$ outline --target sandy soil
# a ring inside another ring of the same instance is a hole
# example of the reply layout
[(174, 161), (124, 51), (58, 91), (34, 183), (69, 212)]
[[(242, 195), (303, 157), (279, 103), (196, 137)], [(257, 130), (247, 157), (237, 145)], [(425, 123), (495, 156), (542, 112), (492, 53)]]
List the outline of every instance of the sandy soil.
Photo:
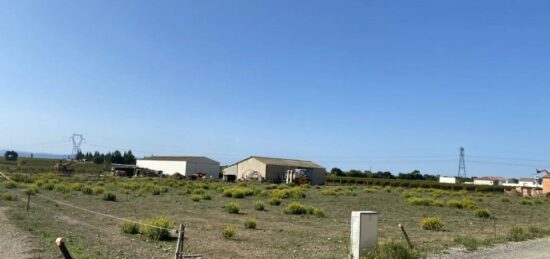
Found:
[(6, 207), (0, 207), (0, 233), (2, 233), (0, 236), (0, 258), (41, 258), (38, 254), (36, 250), (33, 249), (33, 238), (29, 234), (25, 233), (9, 223), (5, 213)]

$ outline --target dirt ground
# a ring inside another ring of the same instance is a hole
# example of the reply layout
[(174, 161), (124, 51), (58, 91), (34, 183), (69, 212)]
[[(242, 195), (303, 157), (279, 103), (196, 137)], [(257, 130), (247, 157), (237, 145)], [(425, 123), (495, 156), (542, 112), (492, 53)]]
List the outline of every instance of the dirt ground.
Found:
[(9, 223), (7, 218), (5, 212), (8, 209), (4, 207), (0, 207), (0, 233), (3, 233), (0, 236), (0, 258), (40, 258), (39, 253), (41, 251), (34, 250), (33, 239), (29, 234), (22, 231), (18, 229), (10, 223)]

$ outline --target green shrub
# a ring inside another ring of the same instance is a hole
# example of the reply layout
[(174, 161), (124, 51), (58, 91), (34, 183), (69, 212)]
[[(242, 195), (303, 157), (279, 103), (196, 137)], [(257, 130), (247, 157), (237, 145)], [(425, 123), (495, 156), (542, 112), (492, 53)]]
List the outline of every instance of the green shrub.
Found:
[(477, 217), (485, 218), (489, 218), (490, 217), (490, 213), (488, 209), (476, 209), (474, 213)]
[(5, 181), (3, 184), (5, 188), (12, 189), (17, 188), (17, 184), (15, 182), (9, 181)]
[(201, 200), (201, 196), (196, 194), (195, 194), (191, 196), (191, 200), (194, 202), (199, 202)]
[(265, 208), (265, 204), (261, 201), (258, 201), (254, 202), (254, 209), (259, 211), (263, 211)]
[(395, 189), (397, 192), (401, 193), (405, 190), (404, 189), (403, 187), (399, 187)]
[(374, 251), (368, 252), (366, 256), (360, 258), (371, 259), (413, 259), (422, 258), (422, 255), (416, 250), (412, 249), (412, 250), (401, 244), (392, 241), (387, 243), (383, 243), (377, 247)]
[(115, 194), (111, 192), (106, 192), (102, 194), (102, 200), (109, 201), (116, 201), (116, 194)]
[(3, 199), (1, 200), (14, 201), (16, 200), (16, 198), (12, 193), (6, 192), (7, 193), (2, 193), (1, 198)]
[(305, 214), (307, 213), (306, 207), (303, 205), (297, 202), (293, 202), (291, 203), (282, 211), (286, 214), (292, 214), (296, 215)]
[(63, 193), (67, 193), (71, 192), (71, 188), (65, 184), (61, 183), (57, 183), (59, 184), (55, 184), (54, 189), (57, 192)]
[(226, 197), (239, 198), (237, 199), (243, 198), (247, 196), (250, 196), (254, 194), (254, 190), (250, 189), (251, 188), (239, 187), (232, 187), (234, 188), (229, 188), (224, 190), (222, 196)]
[(509, 241), (520, 242), (518, 241), (523, 241), (529, 239), (529, 234), (525, 232), (523, 228), (520, 226), (515, 226), (510, 229), (510, 230), (507, 237)]
[(222, 234), (224, 238), (228, 239), (232, 238), (235, 234), (236, 232), (236, 228), (232, 225), (228, 225), (227, 227), (226, 225), (222, 231)]
[(234, 202), (231, 202), (225, 205), (225, 210), (229, 213), (234, 214), (238, 214), (240, 210), (240, 206), (239, 204)]
[(163, 216), (148, 220), (146, 223), (147, 224), (143, 229), (143, 234), (151, 240), (168, 240), (170, 237), (170, 230), (175, 226), (173, 222)]
[(312, 211), (309, 213), (314, 215), (321, 218), (325, 217), (325, 214), (323, 209), (315, 207), (313, 207)]
[(252, 219), (251, 219), (244, 221), (244, 225), (246, 229), (256, 229), (257, 224), (256, 220)]
[(432, 198), (425, 198), (415, 197), (411, 197), (407, 199), (408, 203), (412, 205), (419, 205), (430, 206), (434, 204), (435, 200)]
[(439, 200), (435, 200), (432, 204), (433, 206), (444, 207), (445, 205), (445, 203), (443, 201)]
[(74, 191), (81, 191), (81, 190), (83, 186), (83, 184), (79, 183), (74, 183), (72, 184), (71, 185), (71, 189)]
[(392, 192), (392, 188), (390, 186), (386, 186), (384, 189), (384, 191), (388, 192)]
[(140, 228), (139, 224), (131, 222), (125, 222), (121, 225), (121, 229), (123, 233), (130, 234), (138, 234), (140, 230)]
[(480, 240), (470, 236), (462, 236), (460, 237), (455, 237), (454, 240), (455, 243), (463, 245), (468, 251), (472, 251), (476, 250), (481, 246), (482, 246), (484, 242)]
[(202, 194), (202, 199), (205, 200), (211, 200), (212, 198), (213, 197), (209, 194), (204, 194), (203, 196)]
[(364, 187), (363, 192), (367, 193), (371, 193), (376, 192), (379, 190), (375, 188), (365, 188)]
[(507, 198), (501, 198), (500, 201), (503, 202), (509, 202), (511, 201)]
[(191, 193), (197, 195), (201, 195), (205, 194), (205, 190), (203, 189), (196, 189)]
[(521, 202), (522, 205), (533, 205), (534, 203), (532, 200), (528, 199), (523, 199)]
[(451, 207), (459, 208), (459, 209), (463, 208), (463, 207), (462, 203), (458, 200), (448, 200), (447, 203), (448, 206)]
[(23, 192), (28, 195), (29, 194), (33, 194), (38, 193), (38, 186), (34, 185), (33, 183), (32, 185), (28, 185), (24, 188)]
[(444, 223), (441, 218), (440, 218), (436, 216), (430, 216), (423, 218), (420, 223), (420, 225), (423, 229), (428, 230), (435, 231), (439, 231), (443, 229), (444, 225)]
[(48, 183), (50, 182), (43, 184), (42, 187), (43, 189), (48, 190), (53, 190), (55, 186), (55, 184), (53, 183)]
[(534, 202), (536, 204), (543, 204), (543, 202), (539, 199), (535, 199)]
[(272, 199), (268, 199), (270, 200), (268, 201), (270, 205), (277, 206), (281, 205), (281, 199), (277, 198), (270, 198)]
[(93, 190), (91, 186), (87, 185), (85, 185), (81, 188), (81, 192), (84, 194), (88, 194), (89, 195), (93, 194)]
[(465, 198), (461, 200), (462, 207), (465, 208), (475, 209), (477, 208), (477, 204), (472, 200), (467, 198)]
[(103, 194), (105, 191), (106, 190), (102, 187), (94, 187), (93, 189), (93, 193), (96, 194)]

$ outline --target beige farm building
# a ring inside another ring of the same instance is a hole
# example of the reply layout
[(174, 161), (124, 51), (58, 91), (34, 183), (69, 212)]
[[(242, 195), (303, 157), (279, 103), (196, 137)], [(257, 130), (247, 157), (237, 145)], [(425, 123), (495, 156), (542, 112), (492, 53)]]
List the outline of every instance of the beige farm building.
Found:
[(317, 185), (324, 184), (326, 171), (324, 167), (311, 161), (290, 159), (274, 158), (256, 156), (252, 156), (227, 167), (223, 170), (224, 180), (234, 180), (257, 179), (263, 181), (278, 183), (286, 182), (287, 171), (290, 170), (303, 169), (304, 172), (308, 179), (309, 183)]
[(170, 175), (177, 173), (186, 176), (190, 176), (196, 173), (204, 173), (209, 178), (217, 179), (219, 175), (219, 170), (220, 166), (219, 162), (203, 156), (152, 156), (137, 160), (136, 165), (139, 167), (145, 168), (157, 171), (162, 171), (163, 174)]

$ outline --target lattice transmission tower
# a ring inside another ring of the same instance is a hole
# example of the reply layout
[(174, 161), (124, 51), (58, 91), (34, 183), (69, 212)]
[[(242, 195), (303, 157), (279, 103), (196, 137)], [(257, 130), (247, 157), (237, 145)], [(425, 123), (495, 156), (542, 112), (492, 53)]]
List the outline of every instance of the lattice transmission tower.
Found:
[(464, 153), (464, 149), (462, 146), (460, 149), (459, 162), (458, 173), (458, 177), (462, 177), (466, 178), (467, 177), (466, 174), (465, 160)]
[(81, 151), (80, 146), (83, 143), (84, 139), (83, 135), (81, 134), (75, 134), (77, 133), (73, 134), (71, 138), (73, 145), (73, 149), (71, 155), (71, 159), (75, 159), (77, 154)]

